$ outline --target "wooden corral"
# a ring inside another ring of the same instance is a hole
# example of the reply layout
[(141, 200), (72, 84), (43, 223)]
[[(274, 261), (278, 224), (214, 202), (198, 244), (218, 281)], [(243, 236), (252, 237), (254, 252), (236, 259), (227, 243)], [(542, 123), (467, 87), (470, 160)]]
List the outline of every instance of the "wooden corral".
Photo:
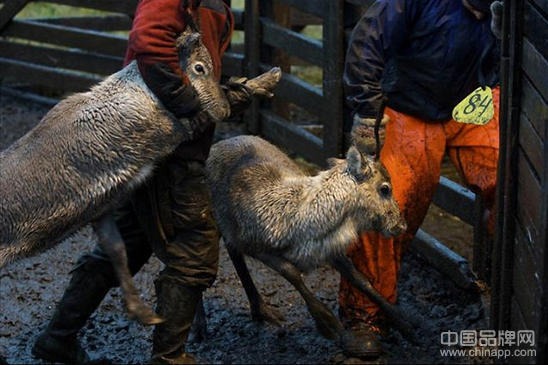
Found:
[[(344, 120), (350, 116), (343, 103), (342, 77), (346, 47), (351, 30), (372, 0), (344, 0), (339, 1), (319, 0), (245, 0), (245, 10), (234, 10), (236, 30), (245, 32), (244, 47), (233, 47), (223, 56), (223, 75), (254, 77), (272, 65), (281, 63), (285, 71), (273, 102), (259, 104), (255, 102), (244, 118), (249, 133), (260, 134), (289, 150), (293, 151), (318, 164), (323, 164), (327, 157), (341, 156), (348, 145), (348, 137), (344, 132)], [(59, 95), (86, 90), (92, 85), (122, 67), (127, 41), (127, 35), (138, 0), (48, 0), (44, 2), (102, 11), (94, 16), (21, 19), (15, 17), (31, 0), (0, 0), (0, 77), (4, 92), (22, 94), (43, 101), (35, 92)], [(466, 260), (423, 231), (419, 231), (411, 247), (452, 278), (456, 283), (465, 288), (478, 289), (477, 278), (486, 280), (488, 257), (482, 236), (482, 206), (473, 193), (442, 176), (434, 201), (439, 207), (474, 227), (475, 234), (473, 272)], [(321, 71), (322, 79), (320, 85), (314, 85), (290, 73), (292, 64), (317, 66)], [(318, 124), (313, 126), (288, 120), (287, 109), (278, 107), (289, 103), (308, 113)], [(321, 37), (315, 39), (298, 32), (310, 24), (321, 27)]]
[[(493, 328), (536, 328), (541, 333), (546, 333), (547, 259), (546, 239), (548, 169), (546, 165), (547, 155), (546, 100), (548, 100), (546, 54), (546, 26), (547, 2), (543, 0), (529, 0), (523, 10), (516, 2), (512, 2), (512, 23), (508, 12), (505, 21), (515, 33), (505, 41), (506, 83), (503, 89), (503, 114), (508, 122), (503, 134), (501, 181), (505, 183), (499, 194), (499, 228), (504, 227), (494, 246), (485, 243), (482, 224), (483, 206), (473, 193), (452, 181), (442, 177), (433, 202), (442, 209), (474, 227), (474, 246), (472, 268), (466, 260), (423, 231), (419, 231), (411, 247), (464, 288), (479, 290), (478, 279), (489, 283), (491, 248), (495, 248), (493, 275)], [(347, 41), (353, 26), (373, 0), (245, 0), (245, 10), (235, 10), (236, 30), (245, 32), (243, 47), (234, 46), (223, 56), (223, 74), (231, 76), (254, 76), (276, 64), (280, 64), (285, 71), (273, 101), (264, 103), (254, 102), (244, 119), (249, 132), (262, 135), (283, 147), (321, 165), (327, 157), (342, 156), (348, 144), (344, 131), (345, 118), (350, 116), (343, 103), (342, 77)], [(3, 91), (30, 96), (37, 92), (55, 96), (83, 90), (121, 68), (132, 18), (138, 0), (49, 0), (45, 2), (104, 11), (94, 16), (27, 19), (14, 18), (31, 0), (0, 0), (0, 79)], [(321, 82), (313, 84), (291, 73), (293, 65), (314, 66), (321, 70)], [(314, 124), (292, 120), (283, 106), (289, 104), (310, 115)], [(301, 30), (311, 24), (322, 27), (319, 39), (304, 35)], [(538, 356), (546, 357), (545, 346)], [(523, 13), (528, 20), (524, 28)]]
[(521, 349), (533, 349), (537, 352), (511, 358), (511, 362), (543, 363), (547, 362), (548, 328), (548, 29), (548, 2), (541, 0), (511, 1), (505, 8), (501, 93), (501, 161), (499, 171), (498, 214), (493, 266), (491, 324), (494, 329), (515, 331), (532, 330), (535, 334), (535, 347), (522, 345)]

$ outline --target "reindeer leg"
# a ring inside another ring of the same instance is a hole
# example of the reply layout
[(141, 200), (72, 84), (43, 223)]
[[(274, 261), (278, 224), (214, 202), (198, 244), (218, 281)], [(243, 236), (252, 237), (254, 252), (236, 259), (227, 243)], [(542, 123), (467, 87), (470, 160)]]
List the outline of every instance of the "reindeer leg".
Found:
[(144, 325), (151, 325), (161, 323), (164, 321), (159, 317), (149, 308), (142, 302), (133, 281), (128, 265), (128, 260), (124, 242), (114, 220), (109, 214), (92, 223), (98, 236), (100, 246), (109, 257), (123, 292), (126, 308), (130, 316), (135, 318)]
[(196, 306), (196, 311), (193, 322), (192, 326), (193, 340), (195, 342), (200, 342), (204, 341), (207, 337), (207, 320), (203, 302), (203, 292)]
[(314, 319), (318, 330), (323, 337), (332, 340), (341, 340), (344, 335), (344, 328), (339, 320), (326, 305), (322, 302), (310, 291), (302, 280), (301, 273), (295, 266), (285, 259), (271, 255), (265, 254), (260, 254), (256, 257), (263, 263), (279, 273), (291, 284), (295, 287), (304, 299), (310, 313)]
[(382, 309), (387, 317), (402, 334), (414, 343), (418, 342), (413, 328), (406, 318), (410, 318), (410, 314), (406, 314), (392, 305), (381, 295), (377, 292), (367, 278), (357, 270), (349, 258), (345, 256), (342, 256), (331, 259), (330, 264), (344, 277), (353, 285), (368, 296), (368, 297)]
[(277, 326), (281, 326), (281, 321), (284, 320), (283, 315), (265, 303), (264, 302), (254, 283), (250, 274), (243, 255), (227, 245), (227, 249), (230, 258), (242, 283), (250, 304), (251, 314), (254, 321), (267, 321)]

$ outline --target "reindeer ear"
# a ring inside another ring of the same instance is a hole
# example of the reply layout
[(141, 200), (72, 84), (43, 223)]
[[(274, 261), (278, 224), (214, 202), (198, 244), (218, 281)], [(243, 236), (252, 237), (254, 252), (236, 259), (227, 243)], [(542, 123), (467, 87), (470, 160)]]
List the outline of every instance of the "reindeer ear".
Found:
[(346, 160), (342, 159), (331, 157), (333, 158), (329, 158), (325, 161), (327, 162), (329, 168), (332, 168), (339, 165), (343, 164), (345, 161)]
[(363, 155), (362, 153), (362, 172), (363, 178), (367, 179), (368, 178), (370, 177), (372, 173), (373, 165), (375, 163), (375, 159), (373, 156), (369, 155)]
[(360, 176), (362, 174), (361, 169), (362, 171), (362, 157), (360, 152), (353, 146), (349, 148), (349, 149), (346, 156), (346, 159), (350, 173), (356, 177)]

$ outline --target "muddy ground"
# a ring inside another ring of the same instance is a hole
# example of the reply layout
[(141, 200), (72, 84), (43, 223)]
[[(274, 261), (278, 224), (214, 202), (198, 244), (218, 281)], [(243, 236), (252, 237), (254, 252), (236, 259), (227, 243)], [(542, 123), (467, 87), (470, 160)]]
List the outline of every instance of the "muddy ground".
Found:
[[(251, 261), (252, 274), (266, 300), (285, 315), (283, 327), (254, 323), (249, 316), (247, 300), (224, 248), (221, 255), (218, 279), (212, 288), (205, 293), (205, 307), (208, 319), (208, 339), (201, 343), (190, 343), (189, 350), (203, 363), (357, 363), (357, 359), (345, 359), (336, 345), (319, 336), (301, 298), (285, 281), (260, 264)], [(69, 271), (81, 254), (92, 248), (96, 238), (90, 228), (86, 227), (53, 249), (35, 257), (17, 262), (0, 271), (0, 354), (11, 363), (41, 363), (32, 357), (30, 349), (37, 336), (45, 327), (70, 278)], [(414, 347), (394, 331), (381, 341), (387, 354), (378, 363), (489, 363), (490, 359), (476, 358), (449, 358), (440, 356), (440, 333), (447, 330), (480, 329), (487, 327), (487, 320), (479, 296), (461, 290), (442, 274), (431, 268), (418, 256), (409, 253), (403, 261), (399, 286), (399, 305), (409, 313), (419, 318), (425, 326), (418, 335), (422, 345)], [(107, 297), (80, 333), (81, 341), (92, 357), (117, 363), (142, 363), (148, 360), (151, 347), (151, 328), (144, 327), (126, 317), (119, 289), (114, 289)], [(49, 108), (0, 95), (0, 149), (4, 149), (36, 123)], [(335, 310), (339, 276), (331, 270), (321, 269), (306, 278), (307, 283), (317, 296)], [(153, 280), (163, 265), (154, 257), (135, 277), (145, 302), (154, 305)], [(436, 210), (428, 218), (430, 226), (448, 234), (447, 229), (439, 229), (443, 221)], [(468, 246), (470, 237), (466, 233), (456, 245), (462, 248)]]

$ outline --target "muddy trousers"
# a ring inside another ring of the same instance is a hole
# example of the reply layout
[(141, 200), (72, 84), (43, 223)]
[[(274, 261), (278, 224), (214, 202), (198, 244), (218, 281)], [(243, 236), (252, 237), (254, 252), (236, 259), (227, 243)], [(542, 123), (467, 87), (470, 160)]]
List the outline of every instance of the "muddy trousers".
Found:
[[(465, 185), (477, 194), (481, 195), (487, 209), (485, 223), (488, 232), (492, 234), (494, 230), (494, 202), (499, 146), (499, 125), (498, 116), (499, 104), (499, 89), (493, 89), (493, 99), (495, 111), (494, 117), (488, 124), (481, 126), (462, 124), (451, 120), (439, 123), (430, 123), (390, 109), (385, 112), (391, 119), (386, 127), (386, 137), (380, 158), (390, 174), (393, 187), (393, 194), (408, 225), (408, 231), (397, 238), (387, 239), (374, 232), (363, 232), (359, 240), (350, 246), (347, 253), (359, 271), (366, 275), (378, 292), (393, 304), (396, 300), (397, 279), (403, 250), (421, 225), (426, 215), (439, 181), (442, 158), (446, 152), (455, 166)], [(347, 281), (342, 279), (340, 284), (339, 297), (340, 311), (343, 318), (351, 320), (356, 319), (371, 322), (376, 322), (379, 308)]]
[[(204, 164), (200, 162), (175, 159), (167, 162), (155, 172), (155, 177), (144, 187), (138, 190), (131, 202), (125, 205), (116, 212), (116, 221), (125, 243), (130, 270), (134, 275), (147, 262), (153, 252), (166, 265), (155, 282), (158, 300), (156, 312), (167, 321), (155, 327), (153, 343), (153, 355), (156, 359), (177, 357), (184, 353), (186, 340), (202, 290), (212, 285), (217, 274), (219, 251), (219, 236), (211, 214), (210, 194), (205, 182)], [(78, 331), (99, 305), (110, 289), (118, 285), (113, 268), (107, 255), (97, 246), (92, 252), (83, 255), (72, 272), (72, 278), (45, 333), (57, 338), (75, 338)]]

